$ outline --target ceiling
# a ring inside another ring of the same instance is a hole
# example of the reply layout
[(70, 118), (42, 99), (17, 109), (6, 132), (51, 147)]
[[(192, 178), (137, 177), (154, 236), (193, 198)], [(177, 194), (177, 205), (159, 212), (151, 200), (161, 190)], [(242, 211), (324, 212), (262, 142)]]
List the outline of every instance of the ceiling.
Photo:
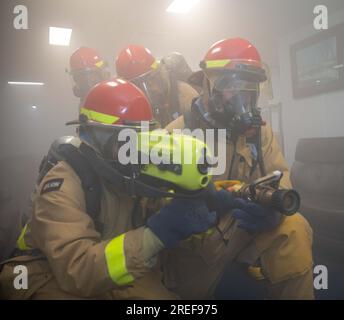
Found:
[[(195, 69), (209, 46), (219, 39), (237, 36), (248, 38), (257, 46), (264, 60), (271, 66), (278, 68), (278, 40), (283, 36), (313, 22), (313, 7), (320, 2), (327, 5), (330, 15), (338, 10), (344, 9), (344, 0), (203, 0), (186, 15), (172, 15), (164, 12), (171, 0), (12, 0), (0, 0), (0, 38), (1, 42), (0, 77), (1, 114), (0, 136), (1, 148), (9, 153), (30, 152), (41, 155), (54, 137), (73, 131), (64, 127), (65, 122), (76, 117), (78, 101), (72, 94), (70, 79), (65, 71), (71, 52), (82, 45), (96, 48), (108, 61), (114, 74), (113, 62), (117, 51), (129, 43), (139, 43), (149, 47), (158, 59), (171, 51), (178, 51), (184, 54), (191, 66)], [(49, 46), (48, 41), (48, 26), (73, 28), (72, 38), (70, 47)], [(13, 7), (18, 4), (23, 4), (27, 6), (29, 14), (29, 30), (15, 30), (13, 26)], [(44, 87), (19, 87), (7, 85), (7, 81), (36, 81), (46, 83)], [(31, 105), (37, 105), (39, 109), (32, 111)], [(15, 143), (8, 140), (9, 135)]]
[[(158, 56), (168, 53), (168, 50), (178, 50), (185, 54), (191, 65), (195, 67), (209, 45), (215, 41), (227, 36), (238, 36), (247, 37), (256, 44), (262, 53), (264, 60), (272, 64), (278, 64), (276, 44), (279, 37), (301, 26), (312, 23), (313, 9), (316, 4), (327, 4), (330, 13), (344, 8), (344, 0), (255, 0), (202, 0), (189, 14), (182, 16), (167, 14), (165, 10), (171, 0), (53, 0), (23, 0), (17, 1), (1, 0), (1, 21), (2, 53), (1, 80), (6, 82), (11, 79), (55, 82), (64, 78), (64, 68), (68, 63), (68, 58), (73, 49), (81, 45), (96, 47), (112, 64), (116, 52), (125, 45), (131, 42), (141, 43), (147, 46)], [(72, 27), (73, 31), (71, 47), (57, 47), (48, 45), (48, 26)], [(14, 16), (12, 12), (15, 4), (26, 4), (29, 11), (29, 30), (15, 30), (12, 25)]]

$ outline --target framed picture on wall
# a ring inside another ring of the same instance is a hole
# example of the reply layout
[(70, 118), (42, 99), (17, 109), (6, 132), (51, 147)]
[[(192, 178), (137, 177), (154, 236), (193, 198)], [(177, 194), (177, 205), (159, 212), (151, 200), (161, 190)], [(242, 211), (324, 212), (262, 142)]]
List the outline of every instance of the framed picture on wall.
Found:
[(344, 90), (344, 24), (340, 24), (327, 30), (319, 31), (319, 33), (295, 44), (291, 46), (291, 58), (293, 97), (296, 99), (338, 90)]

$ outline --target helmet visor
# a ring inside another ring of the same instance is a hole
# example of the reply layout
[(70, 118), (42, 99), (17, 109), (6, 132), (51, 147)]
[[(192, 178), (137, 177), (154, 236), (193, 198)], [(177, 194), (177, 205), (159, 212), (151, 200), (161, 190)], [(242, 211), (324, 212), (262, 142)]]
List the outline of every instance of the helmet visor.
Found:
[(130, 129), (140, 132), (142, 130), (155, 130), (159, 128), (159, 124), (154, 119), (148, 122), (127, 122), (120, 125), (109, 124), (105, 124), (85, 119), (83, 123), (81, 123), (78, 129), (78, 134), (80, 139), (84, 142), (89, 145), (100, 153), (105, 159), (112, 160), (116, 160), (119, 145), (118, 136), (121, 130)]
[(214, 77), (209, 79), (213, 88), (210, 98), (209, 103), (210, 112), (215, 120), (223, 126), (226, 127), (235, 127), (238, 133), (244, 133), (249, 127), (253, 125), (253, 118), (257, 110), (257, 102), (259, 94), (259, 83), (237, 79), (233, 79), (232, 74), (225, 74), (220, 77)]
[(206, 62), (201, 66), (208, 79), (210, 79), (213, 77), (222, 76), (226, 74), (230, 74), (233, 78), (240, 79), (253, 82), (262, 82), (266, 81), (268, 74), (266, 71), (266, 64), (258, 61), (248, 60), (220, 60), (213, 63), (210, 61)]
[(69, 73), (70, 77), (74, 83), (77, 92), (77, 96), (81, 97), (85, 97), (94, 86), (102, 81), (106, 80), (110, 78), (110, 73), (106, 63), (102, 67), (88, 68), (68, 72), (68, 70), (65, 70)]
[(81, 91), (84, 92), (88, 93), (89, 90), (95, 85), (104, 80), (104, 73), (100, 70), (95, 69), (93, 70), (89, 70), (87, 71), (74, 73), (72, 76), (74, 81)]
[(237, 91), (243, 91), (241, 90), (250, 91), (257, 91), (259, 87), (259, 82), (245, 80), (240, 78), (235, 73), (228, 71), (222, 71), (220, 72), (212, 72), (207, 74), (207, 77), (210, 83), (212, 88), (218, 91), (228, 90)]
[(166, 104), (166, 100), (167, 94), (168, 89), (166, 87), (166, 83), (163, 79), (159, 70), (154, 70), (142, 76), (133, 79), (130, 81), (143, 91), (146, 96), (151, 104), (155, 112), (160, 109), (163, 109)]

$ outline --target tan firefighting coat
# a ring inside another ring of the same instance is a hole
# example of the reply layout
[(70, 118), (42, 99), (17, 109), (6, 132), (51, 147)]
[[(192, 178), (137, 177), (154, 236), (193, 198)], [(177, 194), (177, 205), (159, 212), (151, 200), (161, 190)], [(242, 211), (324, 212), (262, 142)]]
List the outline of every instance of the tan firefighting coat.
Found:
[[(259, 257), (263, 272), (266, 278), (269, 279), (269, 296), (276, 298), (300, 298), (304, 299), (313, 298), (312, 255), (312, 245), (313, 235), (311, 227), (306, 220), (301, 214), (298, 213), (289, 217), (285, 217), (282, 224), (272, 232), (262, 234), (255, 238), (241, 254), (238, 260), (244, 262), (253, 263), (257, 257)], [(270, 126), (262, 126), (262, 150), (266, 172), (270, 173), (276, 170), (282, 171), (283, 176), (280, 187), (291, 188), (290, 175), (289, 170), (278, 143)], [(239, 180), (246, 182), (252, 182), (260, 176), (258, 166), (251, 176), (250, 174), (253, 163), (251, 152), (244, 136), (240, 136), (237, 143), (236, 150), (237, 155), (233, 167), (232, 179)], [(222, 175), (213, 177), (214, 180), (226, 180), (229, 172), (229, 165), (233, 155), (234, 147), (232, 143), (226, 143), (226, 158), (227, 164), (225, 172)], [(165, 128), (171, 132), (175, 129), (183, 129), (185, 126), (183, 117), (179, 117)]]
[[(179, 109), (179, 114), (183, 114), (188, 111), (189, 111), (193, 100), (195, 98), (199, 95), (197, 91), (187, 83), (182, 81), (177, 81), (177, 93), (179, 105), (180, 111)], [(172, 113), (172, 107), (169, 100), (168, 104), (163, 108), (159, 109), (159, 114), (155, 115), (156, 119), (161, 125), (161, 127), (164, 127), (175, 119)]]

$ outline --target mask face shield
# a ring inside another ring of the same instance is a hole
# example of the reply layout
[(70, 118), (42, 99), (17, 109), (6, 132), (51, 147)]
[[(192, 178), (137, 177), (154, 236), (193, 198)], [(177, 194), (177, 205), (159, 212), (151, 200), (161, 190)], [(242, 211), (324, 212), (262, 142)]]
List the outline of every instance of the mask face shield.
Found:
[(73, 90), (76, 96), (81, 98), (85, 97), (94, 86), (102, 81), (106, 80), (110, 78), (110, 74), (107, 68), (95, 68), (93, 69), (89, 69), (70, 72), (74, 87)]
[(89, 123), (83, 124), (79, 127), (78, 134), (80, 139), (87, 144), (94, 148), (105, 158), (112, 158), (112, 156), (107, 150), (105, 153), (105, 147), (109, 142), (112, 138), (115, 132), (109, 128), (105, 128), (101, 126), (96, 124), (97, 123), (87, 122)]
[(86, 120), (87, 121), (82, 121), (78, 129), (78, 134), (80, 139), (98, 152), (104, 160), (111, 161), (109, 162), (117, 161), (118, 150), (123, 142), (118, 142), (118, 135), (122, 129), (131, 129), (140, 132), (143, 128), (151, 131), (159, 128), (158, 122), (154, 120), (147, 122), (148, 126), (145, 128), (141, 127), (141, 122), (125, 122), (120, 125), (108, 125), (100, 123), (94, 121)]
[(238, 74), (228, 71), (207, 76), (212, 88), (209, 103), (209, 111), (213, 118), (224, 128), (230, 128), (240, 134), (243, 134), (248, 129), (256, 124), (255, 116), (259, 113), (257, 106), (257, 102), (259, 95), (259, 82), (248, 81), (238, 78)]
[(148, 99), (152, 107), (155, 114), (159, 114), (159, 110), (166, 108), (166, 101), (168, 90), (166, 82), (163, 78), (161, 72), (159, 68), (150, 72), (146, 74), (131, 80), (132, 83), (142, 90)]

